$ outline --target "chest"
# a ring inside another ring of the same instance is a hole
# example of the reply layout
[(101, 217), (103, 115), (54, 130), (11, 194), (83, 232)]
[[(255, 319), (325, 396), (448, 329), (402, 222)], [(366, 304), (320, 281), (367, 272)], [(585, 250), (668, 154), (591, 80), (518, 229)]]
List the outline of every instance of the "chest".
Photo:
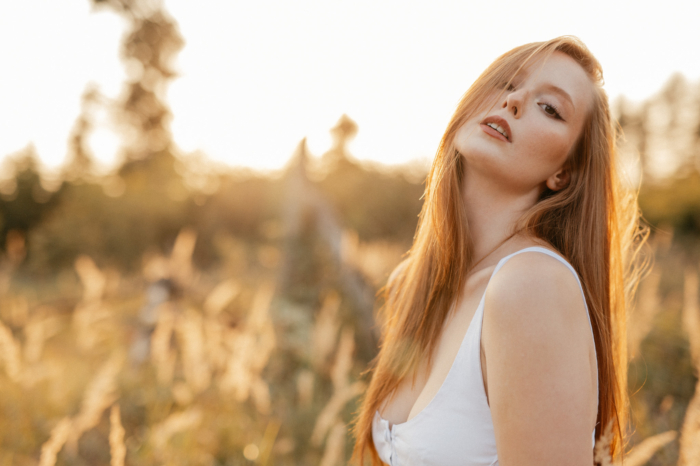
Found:
[(381, 411), (382, 417), (392, 424), (399, 424), (410, 420), (427, 407), (441, 388), (451, 369), (467, 332), (482, 299), (491, 273), (494, 269), (490, 267), (476, 273), (467, 279), (460, 300), (456, 302), (443, 324), (441, 332), (435, 346), (432, 365), (423, 364), (418, 372), (415, 383), (411, 379), (403, 381), (390, 401), (386, 402)]

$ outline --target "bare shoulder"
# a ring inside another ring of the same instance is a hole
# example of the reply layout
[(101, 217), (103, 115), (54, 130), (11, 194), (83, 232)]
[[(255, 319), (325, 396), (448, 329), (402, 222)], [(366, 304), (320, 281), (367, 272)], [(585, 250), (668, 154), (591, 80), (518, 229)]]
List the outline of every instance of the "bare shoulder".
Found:
[(539, 374), (546, 380), (554, 376), (553, 367), (558, 366), (566, 372), (570, 369), (581, 370), (582, 375), (589, 372), (585, 370), (589, 366), (592, 347), (591, 333), (583, 297), (577, 279), (570, 269), (560, 260), (539, 252), (525, 252), (510, 258), (494, 276), (486, 289), (482, 330), (482, 346), (489, 364), (489, 374), (504, 362), (506, 368), (516, 361), (519, 369), (531, 374)]
[(585, 315), (585, 307), (580, 287), (574, 273), (562, 261), (541, 252), (529, 251), (512, 256), (493, 277), (486, 290), (485, 303), (493, 317), (497, 319), (514, 319), (531, 321), (539, 317), (549, 319), (553, 318), (562, 319), (573, 318), (578, 322), (580, 316)]
[(588, 464), (592, 463), (591, 436), (595, 425), (597, 404), (592, 342), (583, 299), (576, 277), (568, 267), (556, 258), (537, 252), (525, 252), (510, 258), (493, 277), (486, 290), (482, 336), (482, 369), (487, 367), (484, 374), (501, 464), (535, 465), (550, 464)]

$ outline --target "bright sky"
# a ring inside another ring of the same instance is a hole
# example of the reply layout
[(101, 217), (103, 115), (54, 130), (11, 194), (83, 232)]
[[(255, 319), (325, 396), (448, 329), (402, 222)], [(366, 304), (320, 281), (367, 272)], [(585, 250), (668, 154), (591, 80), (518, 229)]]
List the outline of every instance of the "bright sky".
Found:
[[(519, 44), (569, 34), (579, 36), (600, 60), (604, 68), (608, 93), (613, 97), (623, 94), (638, 101), (658, 91), (672, 73), (679, 70), (692, 80), (699, 80), (700, 2), (688, 2), (678, 8), (656, 1), (591, 0), (586, 3), (542, 0), (485, 2), (467, 1), (295, 0), (283, 1), (165, 0), (165, 7), (178, 22), (187, 44), (176, 61), (181, 76), (171, 86), (167, 97), (174, 115), (172, 129), (176, 143), (185, 151), (202, 150), (216, 161), (264, 169), (283, 167), (300, 139), (307, 137), (312, 154), (321, 155), (331, 145), (328, 131), (345, 112), (359, 124), (359, 132), (350, 149), (356, 157), (391, 164), (432, 156), (457, 101), (480, 72), (497, 56)], [(117, 54), (125, 23), (109, 10), (92, 14), (89, 0), (26, 0), (0, 2), (0, 158), (33, 143), (47, 167), (59, 166), (66, 157), (68, 136), (80, 109), (80, 97), (87, 83), (94, 81), (109, 98), (118, 96), (125, 75)], [(118, 140), (104, 117), (90, 142), (97, 158), (107, 166), (116, 162)]]

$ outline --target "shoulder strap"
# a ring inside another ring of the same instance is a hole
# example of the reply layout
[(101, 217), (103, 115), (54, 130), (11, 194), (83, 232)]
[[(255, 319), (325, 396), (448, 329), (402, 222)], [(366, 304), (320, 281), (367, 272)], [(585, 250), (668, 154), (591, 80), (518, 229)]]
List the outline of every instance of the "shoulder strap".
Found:
[[(538, 246), (533, 246), (519, 250), (501, 259), (495, 268), (494, 273), (498, 270), (511, 258), (516, 255), (526, 252), (540, 252), (556, 259), (565, 265), (573, 274), (579, 286), (588, 316), (588, 309), (582, 285), (577, 272), (568, 261), (558, 254), (546, 248)], [(591, 324), (589, 315), (589, 324)]]

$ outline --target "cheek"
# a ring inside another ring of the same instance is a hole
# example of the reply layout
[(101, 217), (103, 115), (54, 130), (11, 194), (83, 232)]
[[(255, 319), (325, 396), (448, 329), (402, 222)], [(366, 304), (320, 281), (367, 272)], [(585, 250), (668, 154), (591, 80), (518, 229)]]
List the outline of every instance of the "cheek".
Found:
[(533, 157), (541, 162), (548, 164), (559, 165), (564, 163), (573, 144), (572, 139), (567, 131), (547, 130), (540, 129), (531, 133), (532, 137), (528, 140), (528, 151)]
[(455, 134), (454, 140), (453, 142), (456, 149), (456, 150), (462, 154), (464, 154), (464, 149), (466, 140), (465, 139), (464, 124), (463, 126), (459, 128)]
[(458, 152), (463, 155), (468, 152), (470, 142), (470, 138), (474, 136), (473, 134), (476, 128), (476, 123), (472, 121), (468, 121), (459, 128), (455, 134), (454, 141), (454, 145)]

